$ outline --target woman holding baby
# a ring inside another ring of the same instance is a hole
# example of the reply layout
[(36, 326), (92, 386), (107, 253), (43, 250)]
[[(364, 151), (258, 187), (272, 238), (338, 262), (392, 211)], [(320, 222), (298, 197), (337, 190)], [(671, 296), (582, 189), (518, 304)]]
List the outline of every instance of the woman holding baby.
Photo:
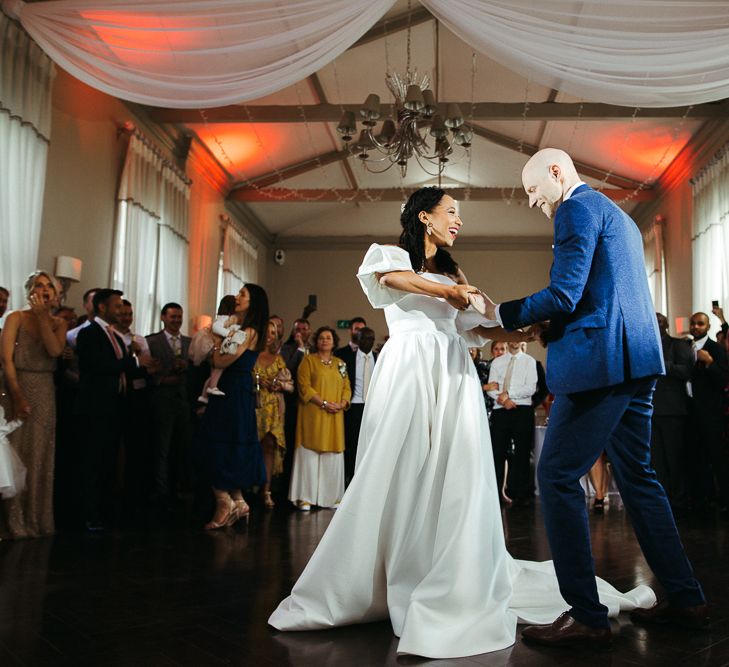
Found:
[(235, 298), (235, 315), (245, 339), (232, 353), (219, 344), (214, 348), (211, 362), (214, 367), (224, 369), (218, 383), (220, 393), (210, 400), (201, 421), (199, 438), (204, 468), (216, 499), (216, 508), (213, 517), (204, 527), (209, 530), (225, 527), (248, 515), (250, 510), (243, 497), (242, 489), (253, 486), (262, 486), (266, 480), (266, 470), (257, 430), (255, 389), (252, 371), (260, 353), (264, 349), (269, 311), (266, 292), (258, 285), (248, 284), (243, 286)]

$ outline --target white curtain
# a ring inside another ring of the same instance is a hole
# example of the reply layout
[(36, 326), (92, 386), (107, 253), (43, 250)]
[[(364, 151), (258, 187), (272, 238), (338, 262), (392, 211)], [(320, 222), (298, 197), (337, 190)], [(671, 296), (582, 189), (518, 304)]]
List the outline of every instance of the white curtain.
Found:
[[(2, 0), (4, 10), (18, 17), (30, 34), (56, 62), (87, 84), (124, 99), (152, 105), (185, 108), (230, 104), (259, 98), (286, 87), (319, 70), (348, 48), (394, 5), (394, 0), (127, 0), (62, 0), (28, 3), (17, 0)], [(729, 98), (729, 13), (724, 0), (444, 0), (420, 0), (442, 23), (476, 50), (541, 84), (590, 100), (629, 106), (680, 106)]]
[(51, 91), (55, 71), (53, 63), (17, 24), (0, 13), (0, 284), (11, 291), (10, 307), (17, 309), (24, 304), (23, 284), (27, 276), (36, 269), (40, 232), (48, 147), (51, 127)]
[(224, 296), (230, 294), (237, 294), (243, 284), (248, 283), (258, 283), (258, 252), (255, 246), (246, 240), (232, 225), (228, 224), (224, 231), (221, 269), (218, 286), (218, 301)]
[(655, 218), (650, 228), (643, 234), (645, 266), (648, 279), (649, 287), (655, 310), (669, 317), (667, 302), (667, 283), (665, 269), (665, 261), (663, 241), (663, 222)]
[(14, 0), (2, 0), (6, 11), (15, 13), (31, 35), (58, 64), (84, 82), (114, 96), (145, 104), (181, 108), (223, 105), (259, 98), (294, 84), (325, 66), (355, 42), (394, 4), (394, 0), (129, 0), (90, 2), (86, 0), (63, 0), (28, 4)]
[(729, 145), (726, 145), (720, 152), (711, 164), (700, 173), (693, 183), (693, 237), (692, 241), (693, 275), (693, 310), (709, 313), (714, 331), (718, 330), (719, 322), (710, 312), (712, 300), (718, 300), (725, 311), (729, 311), (729, 274), (727, 264), (729, 260)]
[(133, 134), (130, 138), (126, 159), (120, 183), (111, 280), (113, 287), (122, 290), (133, 304), (135, 312), (135, 331), (143, 335), (158, 329), (160, 308), (167, 302), (177, 302), (186, 310), (187, 303), (189, 250), (188, 225), (189, 183), (179, 171), (164, 160), (156, 150), (140, 134)]

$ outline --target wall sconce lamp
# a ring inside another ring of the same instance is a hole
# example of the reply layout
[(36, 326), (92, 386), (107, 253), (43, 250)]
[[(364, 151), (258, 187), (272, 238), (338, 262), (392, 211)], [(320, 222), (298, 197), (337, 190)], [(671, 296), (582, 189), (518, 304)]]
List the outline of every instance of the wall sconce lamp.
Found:
[(64, 304), (67, 293), (70, 288), (72, 283), (79, 282), (81, 278), (82, 264), (82, 260), (80, 259), (68, 256), (56, 256), (55, 276), (61, 284), (63, 290), (60, 301)]

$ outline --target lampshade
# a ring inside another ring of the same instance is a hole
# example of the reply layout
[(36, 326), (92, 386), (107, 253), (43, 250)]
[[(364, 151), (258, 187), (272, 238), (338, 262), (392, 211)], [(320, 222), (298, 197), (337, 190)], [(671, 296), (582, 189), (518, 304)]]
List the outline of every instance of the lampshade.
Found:
[(458, 104), (454, 103), (449, 103), (447, 107), (445, 123), (447, 127), (454, 129), (459, 127), (464, 123), (464, 119)]
[(425, 116), (430, 116), (437, 111), (437, 105), (433, 91), (429, 89), (424, 89), (422, 93), (424, 104), (423, 112)]
[(337, 127), (337, 131), (341, 134), (344, 141), (349, 141), (356, 131), (356, 126), (354, 112), (348, 111), (344, 111)]
[(413, 84), (408, 86), (405, 100), (403, 104), (406, 109), (418, 112), (422, 110), (425, 105), (421, 88), (417, 85)]
[(68, 256), (56, 256), (55, 272), (55, 276), (60, 279), (66, 279), (75, 282), (79, 282), (81, 278), (82, 264), (82, 260), (80, 259)]
[(378, 95), (374, 94), (369, 94), (367, 97), (363, 106), (360, 110), (360, 114), (366, 121), (376, 121), (380, 116), (380, 99)]
[(436, 115), (433, 119), (430, 131), (430, 135), (437, 139), (444, 138), (447, 134), (447, 130), (443, 120), (440, 115)]
[(380, 134), (378, 138), (381, 143), (385, 145), (389, 145), (395, 135), (396, 131), (396, 125), (392, 119), (388, 119), (384, 121)]

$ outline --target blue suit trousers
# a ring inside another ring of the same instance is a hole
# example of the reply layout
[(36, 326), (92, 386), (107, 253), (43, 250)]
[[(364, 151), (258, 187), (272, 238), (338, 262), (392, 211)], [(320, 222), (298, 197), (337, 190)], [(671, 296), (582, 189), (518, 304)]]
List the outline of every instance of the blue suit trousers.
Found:
[(667, 497), (650, 464), (652, 396), (655, 385), (655, 378), (642, 378), (599, 389), (557, 396), (550, 412), (548, 428), (538, 467), (538, 479), (547, 533), (562, 596), (572, 608), (570, 613), (577, 621), (592, 627), (608, 626), (607, 608), (599, 602), (595, 578), (595, 569), (590, 543), (587, 508), (580, 478), (587, 473), (603, 451), (607, 452), (621, 496), (646, 559), (673, 604), (682, 607), (702, 604), (705, 600), (702, 590), (684, 553)]

